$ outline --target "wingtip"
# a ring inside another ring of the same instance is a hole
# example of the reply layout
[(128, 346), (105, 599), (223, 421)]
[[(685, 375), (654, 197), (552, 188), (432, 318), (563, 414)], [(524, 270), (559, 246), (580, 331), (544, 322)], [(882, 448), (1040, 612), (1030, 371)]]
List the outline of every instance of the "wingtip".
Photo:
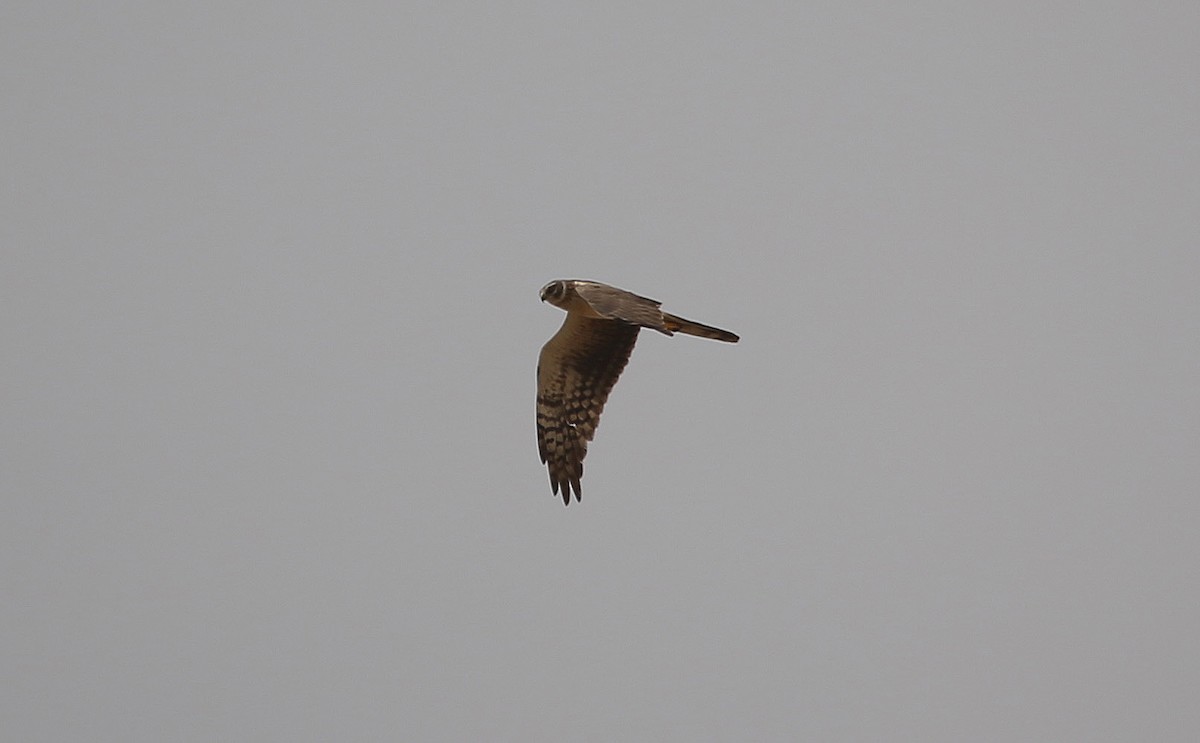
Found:
[(565, 506), (569, 506), (571, 501), (572, 494), (574, 494), (576, 502), (581, 502), (581, 484), (579, 478), (568, 477), (561, 480), (556, 479), (553, 474), (550, 474), (550, 482), (553, 496), (561, 496)]
[(581, 502), (581, 489), (579, 479), (573, 479), (568, 482), (564, 483), (562, 489), (562, 494), (565, 506), (570, 506), (572, 491), (574, 494), (576, 502)]

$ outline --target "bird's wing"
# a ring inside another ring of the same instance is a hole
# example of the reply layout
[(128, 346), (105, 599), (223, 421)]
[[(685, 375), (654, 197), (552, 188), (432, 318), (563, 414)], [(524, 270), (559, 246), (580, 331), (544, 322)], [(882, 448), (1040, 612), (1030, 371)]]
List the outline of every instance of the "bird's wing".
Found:
[(661, 311), (660, 302), (637, 295), (621, 289), (596, 282), (578, 282), (575, 288), (578, 295), (602, 317), (647, 327), (670, 336), (677, 332), (728, 342), (736, 342), (740, 339), (736, 334)]
[(537, 419), (538, 444), (541, 461), (547, 465), (552, 490), (556, 495), (561, 491), (564, 503), (569, 505), (572, 488), (577, 500), (581, 500), (580, 481), (588, 442), (592, 439), (608, 395), (628, 361), (640, 329), (638, 325), (583, 317), (577, 313), (568, 313), (562, 327), (542, 348), (538, 362)]
[(578, 282), (575, 286), (575, 293), (602, 317), (651, 328), (664, 332), (663, 314), (659, 308), (660, 302), (614, 287), (596, 282)]

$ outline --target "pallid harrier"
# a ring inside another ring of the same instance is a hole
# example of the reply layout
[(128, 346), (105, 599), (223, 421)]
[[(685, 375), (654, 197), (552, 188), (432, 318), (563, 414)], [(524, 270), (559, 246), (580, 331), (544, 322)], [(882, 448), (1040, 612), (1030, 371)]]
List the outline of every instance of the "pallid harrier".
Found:
[(552, 492), (558, 494), (560, 490), (565, 504), (569, 505), (572, 488), (577, 501), (581, 499), (580, 482), (588, 443), (593, 437), (606, 400), (629, 358), (641, 327), (651, 328), (667, 335), (677, 332), (728, 342), (737, 342), (740, 338), (733, 333), (698, 323), (661, 311), (659, 302), (599, 282), (576, 280), (556, 280), (541, 289), (541, 299), (567, 311), (567, 316), (559, 331), (542, 347), (537, 368), (537, 427), (540, 458), (548, 467)]

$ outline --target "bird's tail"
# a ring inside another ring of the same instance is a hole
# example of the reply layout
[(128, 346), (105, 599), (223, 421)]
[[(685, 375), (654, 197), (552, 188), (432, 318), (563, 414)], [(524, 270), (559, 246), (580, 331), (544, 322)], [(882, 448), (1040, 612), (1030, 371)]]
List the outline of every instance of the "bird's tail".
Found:
[(663, 317), (664, 326), (670, 333), (679, 332), (692, 335), (721, 341), (735, 343), (739, 340), (739, 336), (731, 332), (692, 321), (664, 312)]

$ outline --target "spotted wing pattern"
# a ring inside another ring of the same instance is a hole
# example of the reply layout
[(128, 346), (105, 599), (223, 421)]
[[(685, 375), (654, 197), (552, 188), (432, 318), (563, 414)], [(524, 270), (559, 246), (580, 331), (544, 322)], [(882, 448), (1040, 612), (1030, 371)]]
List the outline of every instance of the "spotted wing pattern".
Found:
[(572, 489), (577, 500), (581, 499), (580, 483), (588, 442), (593, 438), (602, 411), (611, 390), (627, 363), (637, 338), (640, 326), (623, 322), (583, 317), (569, 312), (566, 320), (558, 332), (542, 349), (538, 364), (537, 429), (540, 458), (547, 465), (552, 491), (556, 494), (561, 493), (565, 504), (569, 504)]

